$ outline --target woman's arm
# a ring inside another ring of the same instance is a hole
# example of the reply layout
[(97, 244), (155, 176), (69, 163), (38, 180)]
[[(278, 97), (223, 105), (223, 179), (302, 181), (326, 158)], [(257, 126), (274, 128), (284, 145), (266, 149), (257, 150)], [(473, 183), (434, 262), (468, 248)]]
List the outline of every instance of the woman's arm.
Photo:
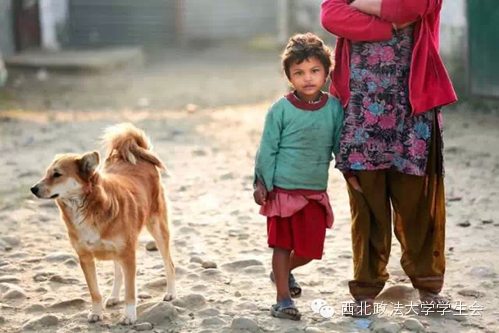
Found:
[(383, 41), (392, 39), (392, 24), (389, 22), (372, 15), (365, 14), (349, 5), (347, 0), (326, 0), (322, 3), (321, 10), (321, 23), (326, 30), (335, 35), (355, 41)]
[[(381, 16), (382, 0), (356, 0), (350, 4), (350, 6), (366, 14), (373, 15), (379, 17)], [(413, 23), (413, 20), (408, 22), (398, 23), (392, 23), (394, 29), (400, 29), (405, 27)]]
[(357, 9), (364, 13), (377, 16), (383, 19), (396, 24), (400, 24), (417, 21), (427, 15), (440, 10), (442, 4), (442, 0), (356, 0), (350, 4), (352, 7)]
[(381, 10), (382, 0), (355, 0), (349, 5), (352, 7), (366, 14), (374, 15), (378, 17), (382, 16), (381, 15)]

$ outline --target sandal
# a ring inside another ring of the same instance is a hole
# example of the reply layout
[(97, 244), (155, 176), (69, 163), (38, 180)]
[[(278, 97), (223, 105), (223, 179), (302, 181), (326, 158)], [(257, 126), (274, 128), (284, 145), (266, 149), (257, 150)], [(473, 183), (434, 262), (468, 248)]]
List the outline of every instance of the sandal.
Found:
[(419, 315), (434, 315), (443, 316), (447, 313), (454, 315), (459, 312), (459, 316), (463, 312), (453, 309), (449, 299), (438, 294), (432, 293), (425, 293), (423, 297), (420, 297), (420, 309)]
[[(302, 293), (302, 289), (300, 285), (295, 279), (294, 275), (291, 273), (289, 273), (288, 284), (289, 291), (292, 298), (298, 298), (300, 297)], [(271, 272), (270, 275), (270, 279), (274, 284), (275, 282), (275, 277), (273, 272)]]
[(272, 306), (270, 310), (272, 316), (277, 318), (294, 320), (297, 321), (301, 320), (301, 314), (295, 306), (293, 299), (283, 299)]
[(302, 293), (302, 289), (299, 283), (295, 280), (294, 275), (290, 273), (289, 276), (289, 283), (288, 281), (290, 293), (292, 298), (298, 298), (300, 297)]
[(426, 293), (420, 300), (421, 303), (430, 304), (436, 304), (434, 305), (442, 304), (446, 304), (450, 303), (450, 300), (438, 294), (430, 293)]

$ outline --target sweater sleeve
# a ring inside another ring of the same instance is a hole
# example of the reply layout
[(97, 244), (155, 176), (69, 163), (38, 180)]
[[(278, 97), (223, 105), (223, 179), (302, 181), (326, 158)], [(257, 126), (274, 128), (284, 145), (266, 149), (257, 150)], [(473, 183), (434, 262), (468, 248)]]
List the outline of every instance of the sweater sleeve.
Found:
[(276, 157), (278, 153), (282, 129), (282, 117), (283, 109), (275, 105), (274, 105), (267, 114), (261, 141), (259, 149), (257, 153), (255, 167), (255, 184), (257, 179), (261, 180), (265, 184), (266, 188), (269, 192), (273, 190), (274, 177), (276, 162)]
[(442, 0), (382, 0), (381, 7), (381, 18), (387, 21), (400, 24), (419, 20), (427, 15), (434, 13), (440, 10), (442, 5)]
[(344, 112), (340, 102), (339, 99), (335, 105), (334, 112), (335, 120), (333, 136), (333, 151), (335, 158), (339, 154), (340, 148), (340, 141), (343, 129), (344, 123)]
[(329, 32), (337, 36), (345, 38), (354, 41), (383, 41), (390, 40), (392, 36), (392, 23), (371, 15), (365, 14), (351, 7), (346, 0), (326, 0), (322, 3), (321, 10), (321, 22), (323, 27)]

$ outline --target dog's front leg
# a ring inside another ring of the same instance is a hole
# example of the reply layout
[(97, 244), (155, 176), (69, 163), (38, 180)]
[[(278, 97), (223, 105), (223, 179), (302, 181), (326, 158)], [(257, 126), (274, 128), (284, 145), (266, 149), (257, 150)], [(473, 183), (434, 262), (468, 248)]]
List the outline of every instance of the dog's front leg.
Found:
[(136, 308), (136, 287), (135, 283), (136, 269), (135, 255), (129, 255), (122, 258), (121, 262), (123, 270), (125, 286), (125, 315), (120, 322), (121, 324), (126, 325), (130, 325), (134, 324), (137, 319)]
[(87, 317), (89, 322), (92, 323), (97, 322), (103, 319), (103, 310), (102, 297), (100, 293), (97, 278), (94, 259), (92, 255), (88, 254), (82, 254), (84, 255), (79, 255), (80, 263), (82, 269), (91, 295), (92, 301), (92, 310)]

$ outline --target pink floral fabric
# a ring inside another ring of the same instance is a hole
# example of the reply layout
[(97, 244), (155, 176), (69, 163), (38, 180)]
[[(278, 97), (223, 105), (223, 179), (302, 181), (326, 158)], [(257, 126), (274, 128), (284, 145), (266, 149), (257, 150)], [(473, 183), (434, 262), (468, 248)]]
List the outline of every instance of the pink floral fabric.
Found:
[(337, 157), (336, 167), (343, 171), (376, 170), (394, 168), (403, 173), (421, 176), (425, 174), (434, 117), (434, 112), (438, 112), (438, 119), (441, 119), (439, 109), (413, 116), (408, 96), (409, 90), (408, 84), (413, 46), (413, 25), (395, 33), (389, 42), (351, 42), (350, 86), (351, 94), (350, 101), (345, 111), (344, 127), (340, 143), (340, 152)]

